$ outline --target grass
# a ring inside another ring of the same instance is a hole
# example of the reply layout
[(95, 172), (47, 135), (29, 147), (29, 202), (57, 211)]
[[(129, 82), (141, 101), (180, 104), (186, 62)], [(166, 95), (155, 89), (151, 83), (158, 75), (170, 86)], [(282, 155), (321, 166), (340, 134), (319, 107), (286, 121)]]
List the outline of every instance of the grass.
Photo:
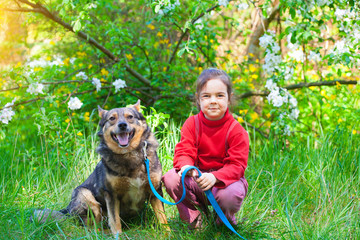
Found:
[[(310, 137), (304, 140), (295, 138), (290, 140), (287, 147), (272, 137), (268, 140), (259, 139), (250, 133), (251, 149), (246, 176), (249, 183), (249, 192), (237, 217), (240, 223), (236, 228), (241, 235), (248, 239), (359, 239), (360, 233), (360, 176), (359, 172), (360, 160), (360, 140), (358, 135), (351, 134), (346, 130), (338, 129), (333, 132), (316, 138)], [(94, 151), (97, 144), (96, 130), (92, 130), (87, 136), (74, 137), (70, 149), (61, 148), (64, 143), (50, 137), (51, 133), (27, 136), (22, 133), (8, 134), (0, 147), (0, 202), (0, 239), (114, 239), (104, 226), (82, 227), (71, 219), (61, 222), (51, 221), (45, 224), (28, 221), (33, 209), (40, 208), (61, 209), (67, 205), (73, 189), (88, 177), (99, 160), (99, 156)], [(206, 230), (197, 232), (188, 231), (186, 226), (179, 220), (176, 207), (166, 205), (165, 209), (172, 231), (169, 236), (156, 224), (151, 208), (147, 207), (145, 212), (137, 223), (130, 223), (119, 239), (238, 239), (225, 227), (219, 227), (209, 218)], [(180, 137), (180, 127), (170, 123), (159, 139), (160, 146), (158, 153), (165, 172), (172, 167), (173, 148)]]

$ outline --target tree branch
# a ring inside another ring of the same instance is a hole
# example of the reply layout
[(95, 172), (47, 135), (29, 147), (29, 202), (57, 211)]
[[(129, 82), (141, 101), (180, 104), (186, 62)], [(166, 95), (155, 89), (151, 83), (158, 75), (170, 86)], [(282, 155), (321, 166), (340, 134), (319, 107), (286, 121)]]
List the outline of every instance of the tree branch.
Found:
[[(336, 80), (332, 81), (328, 81), (312, 82), (308, 83), (307, 81), (305, 84), (305, 82), (297, 84), (290, 85), (284, 88), (288, 90), (300, 89), (305, 87), (320, 86), (334, 86), (338, 84), (336, 83), (343, 85), (354, 85), (358, 84), (358, 82), (354, 80), (349, 81), (345, 80)], [(237, 97), (235, 98), (240, 99), (242, 99), (247, 98), (253, 96), (266, 96), (271, 92), (267, 91), (253, 91), (255, 92), (250, 91), (245, 93), (244, 93)]]
[(134, 45), (143, 51), (141, 52), (145, 53), (144, 54), (146, 58), (150, 71), (150, 79), (154, 78), (153, 77), (153, 71), (150, 59), (149, 58), (148, 54), (147, 54), (145, 49), (139, 45), (137, 44)]
[(210, 57), (206, 54), (201, 46), (201, 44), (196, 43), (196, 44), (203, 55), (204, 55), (207, 60), (211, 65), (212, 67), (213, 65), (213, 67), (217, 65), (213, 62), (212, 61)]
[[(168, 65), (167, 70), (168, 70), (170, 65), (174, 59), (178, 50), (179, 47), (183, 39), (189, 32), (189, 28), (187, 28), (183, 33), (179, 39), (177, 44), (168, 62)], [(191, 22), (191, 24), (193, 24), (199, 19), (205, 15), (205, 13), (201, 13), (200, 15), (194, 18)], [(211, 11), (215, 9), (221, 5), (216, 5), (206, 10), (206, 13)]]
[(0, 11), (15, 12), (33, 12), (40, 13), (42, 12), (37, 9), (20, 8), (15, 9), (7, 8), (0, 8)]
[(272, 10), (268, 18), (267, 18), (263, 20), (261, 15), (260, 17), (259, 15), (260, 20), (257, 24), (256, 28), (250, 36), (250, 38), (247, 45), (245, 49), (245, 55), (247, 55), (250, 53), (255, 54), (253, 55), (258, 56), (259, 39), (264, 33), (268, 28), (269, 24), (274, 20), (276, 15), (279, 14), (280, 10), (280, 3), (276, 0), (276, 5)]
[[(40, 13), (46, 17), (59, 24), (68, 30), (75, 33), (82, 39), (86, 41), (98, 49), (102, 52), (108, 57), (115, 62), (119, 62), (119, 61), (118, 57), (114, 55), (114, 54), (99, 43), (93, 38), (89, 36), (89, 35), (82, 31), (75, 32), (72, 26), (64, 21), (56, 15), (50, 12), (49, 10), (39, 3), (34, 4), (26, 0), (17, 0), (20, 2), (32, 7), (34, 11)], [(125, 65), (126, 71), (127, 71), (136, 78), (148, 86), (151, 86), (151, 82), (135, 70), (130, 67), (129, 65)]]

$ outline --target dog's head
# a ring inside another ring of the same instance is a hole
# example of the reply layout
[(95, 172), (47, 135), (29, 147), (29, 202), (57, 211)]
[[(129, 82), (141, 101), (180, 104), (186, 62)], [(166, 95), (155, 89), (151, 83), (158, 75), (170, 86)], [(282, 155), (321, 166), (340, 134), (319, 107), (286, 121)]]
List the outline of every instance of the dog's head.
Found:
[(124, 154), (133, 150), (138, 147), (145, 133), (150, 131), (146, 123), (146, 119), (144, 117), (140, 112), (140, 100), (136, 104), (131, 107), (119, 108), (112, 109), (108, 111), (104, 110), (99, 107), (98, 108), (101, 119), (99, 124), (100, 128), (98, 134), (104, 144), (113, 152), (117, 154)]

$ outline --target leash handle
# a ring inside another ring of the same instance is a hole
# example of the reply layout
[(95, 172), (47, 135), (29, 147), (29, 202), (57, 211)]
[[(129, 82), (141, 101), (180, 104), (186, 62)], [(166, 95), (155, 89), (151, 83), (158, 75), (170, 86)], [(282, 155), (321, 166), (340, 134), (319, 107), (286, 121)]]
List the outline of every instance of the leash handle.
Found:
[[(180, 203), (185, 199), (186, 195), (185, 185), (184, 183), (185, 177), (188, 171), (194, 169), (198, 171), (199, 177), (202, 175), (200, 171), (197, 167), (193, 166), (186, 168), (182, 174), (181, 181), (183, 189), (183, 193), (181, 198), (178, 202), (174, 203), (170, 202), (162, 197), (156, 190), (152, 184), (150, 176), (149, 163), (149, 159), (147, 158), (146, 157), (145, 162), (148, 177), (148, 181), (151, 189), (154, 194), (158, 199), (164, 203), (171, 205), (176, 205)], [(236, 231), (230, 223), (221, 209), (211, 191), (212, 190), (206, 190), (205, 193), (210, 203), (219, 217), (226, 226), (239, 237), (242, 239), (247, 240), (243, 237), (238, 233)]]

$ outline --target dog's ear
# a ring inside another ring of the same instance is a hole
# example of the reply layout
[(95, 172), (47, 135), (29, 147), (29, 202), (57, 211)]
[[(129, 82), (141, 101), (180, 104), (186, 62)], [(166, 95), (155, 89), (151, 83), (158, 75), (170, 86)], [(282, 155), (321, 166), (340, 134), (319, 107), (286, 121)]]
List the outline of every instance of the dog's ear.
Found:
[(107, 111), (103, 109), (98, 105), (98, 110), (100, 118), (104, 118), (103, 117), (107, 112)]
[(140, 100), (138, 99), (137, 103), (134, 105), (133, 106), (139, 113), (140, 111)]

